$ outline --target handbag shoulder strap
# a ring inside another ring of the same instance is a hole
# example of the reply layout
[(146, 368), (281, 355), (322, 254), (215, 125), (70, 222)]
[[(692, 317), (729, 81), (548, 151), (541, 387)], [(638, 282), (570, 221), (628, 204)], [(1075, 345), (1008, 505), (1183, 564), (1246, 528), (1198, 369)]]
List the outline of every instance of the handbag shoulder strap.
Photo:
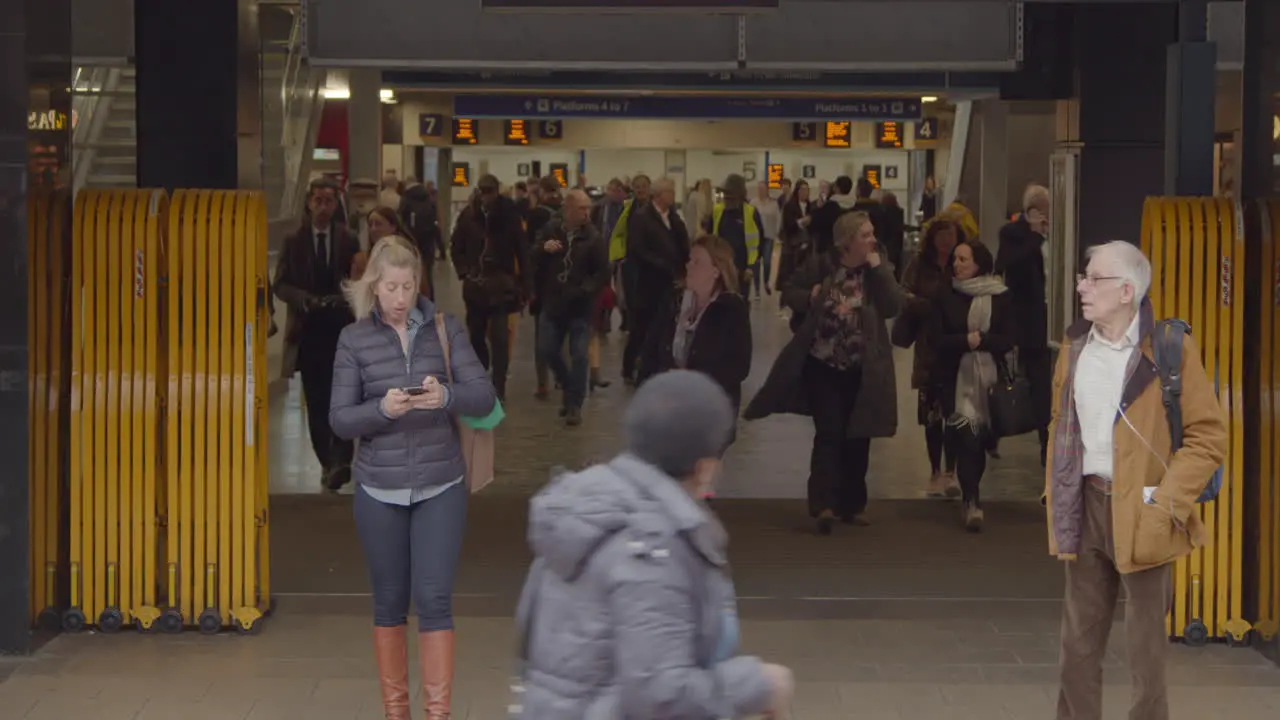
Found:
[(443, 312), (437, 312), (434, 317), (436, 333), (442, 348), (446, 370), (446, 378), (448, 383), (453, 384), (453, 378), (451, 356), (451, 348), (445, 321), (445, 316)]

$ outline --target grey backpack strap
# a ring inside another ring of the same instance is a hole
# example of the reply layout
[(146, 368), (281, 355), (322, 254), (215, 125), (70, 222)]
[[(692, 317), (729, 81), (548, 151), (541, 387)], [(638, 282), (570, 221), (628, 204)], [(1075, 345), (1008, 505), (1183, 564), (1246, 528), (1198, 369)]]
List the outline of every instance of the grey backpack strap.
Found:
[(1183, 437), (1183, 427), (1181, 406), (1182, 380), (1181, 376), (1182, 354), (1184, 336), (1190, 332), (1190, 327), (1186, 322), (1178, 319), (1166, 319), (1157, 324), (1153, 337), (1153, 355), (1159, 374), (1162, 398), (1169, 426), (1171, 442), (1171, 449), (1174, 453), (1182, 447)]

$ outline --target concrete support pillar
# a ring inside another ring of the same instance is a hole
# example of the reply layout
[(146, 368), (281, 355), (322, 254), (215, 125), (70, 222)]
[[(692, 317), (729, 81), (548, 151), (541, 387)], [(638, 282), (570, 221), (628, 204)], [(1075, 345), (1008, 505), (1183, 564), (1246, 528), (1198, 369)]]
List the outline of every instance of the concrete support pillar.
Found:
[(141, 187), (235, 189), (262, 188), (261, 128), (260, 47), (256, 5), (247, 0), (213, 3), (174, 3), (167, 0), (134, 0), (137, 89), (137, 158), (138, 182)]
[(348, 72), (350, 96), (348, 103), (348, 145), (349, 159), (348, 163), (349, 181), (360, 180), (381, 181), (382, 142), (381, 137), (381, 72), (376, 69), (353, 69)]
[[(52, 112), (68, 119), (71, 115), (70, 93), (66, 90), (71, 78), (71, 3), (66, 0), (0, 0), (0, 58), (0, 105), (6, 110), (0, 114), (0, 232), (0, 253), (6, 260), (0, 268), (0, 302), (6, 310), (0, 318), (0, 450), (5, 458), (4, 472), (0, 474), (0, 656), (25, 654), (32, 650), (32, 550), (29, 446), (32, 421), (28, 353), (28, 306), (37, 287), (29, 287), (28, 223), (70, 227), (70, 202), (60, 208), (47, 206), (45, 218), (28, 217), (27, 194), (68, 186), (71, 176), (70, 121), (57, 130), (30, 129), (26, 111)], [(51, 322), (54, 333), (61, 324), (56, 317)], [(64, 582), (54, 593), (63, 598)], [(12, 699), (3, 702), (6, 710), (14, 705)], [(61, 610), (62, 600), (54, 599)]]
[(1122, 11), (1110, 4), (1083, 3), (1075, 5), (1074, 48), (1077, 60), (1075, 97), (1061, 109), (1058, 142), (1079, 148), (1078, 250), (1115, 239), (1139, 242), (1144, 198), (1164, 193), (1166, 52), (1169, 45), (1177, 40), (1178, 10), (1171, 3), (1125, 4)]
[(1184, 0), (1180, 5), (1178, 41), (1168, 46), (1166, 56), (1165, 127), (1165, 174), (1164, 191), (1165, 195), (1200, 196), (1213, 196), (1217, 48), (1215, 43), (1206, 41), (1207, 3), (1203, 0)]
[(978, 110), (980, 117), (980, 190), (978, 220), (983, 240), (994, 254), (997, 250), (998, 231), (1006, 223), (1008, 184), (1008, 105), (1002, 100), (986, 100), (979, 103)]

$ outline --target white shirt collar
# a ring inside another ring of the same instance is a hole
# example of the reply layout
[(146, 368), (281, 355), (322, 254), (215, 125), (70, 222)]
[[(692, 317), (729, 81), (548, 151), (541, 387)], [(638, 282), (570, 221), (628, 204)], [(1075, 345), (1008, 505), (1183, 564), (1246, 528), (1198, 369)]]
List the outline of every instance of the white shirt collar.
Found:
[(1098, 342), (1114, 350), (1120, 350), (1137, 346), (1140, 338), (1140, 312), (1135, 312), (1134, 316), (1129, 325), (1122, 339), (1118, 342), (1111, 342), (1103, 336), (1099, 327), (1096, 323), (1092, 326), (1090, 333), (1090, 342)]

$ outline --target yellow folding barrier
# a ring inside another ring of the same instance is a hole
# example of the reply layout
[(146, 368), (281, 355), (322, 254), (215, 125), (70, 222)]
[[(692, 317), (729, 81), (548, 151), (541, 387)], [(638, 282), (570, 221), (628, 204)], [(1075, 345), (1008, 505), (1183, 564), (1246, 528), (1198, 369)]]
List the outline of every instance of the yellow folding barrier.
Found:
[(157, 308), (157, 266), (163, 244), (161, 219), (167, 208), (163, 191), (134, 190), (84, 191), (77, 194), (73, 218), (70, 280), (70, 413), (68, 449), (70, 494), (69, 565), (70, 608), (62, 616), (63, 629), (75, 632), (90, 623), (109, 633), (128, 623), (148, 624), (156, 617), (154, 571), (157, 550), (154, 496), (159, 459), (156, 453), (155, 337), (160, 331)]
[(67, 307), (67, 259), (71, 237), (66, 211), (69, 198), (66, 192), (32, 191), (27, 200), (29, 265), (28, 344), (30, 376), (29, 393), (30, 441), (29, 445), (31, 554), (30, 577), (32, 623), (47, 629), (56, 629), (61, 623), (58, 607), (63, 502), (60, 491), (65, 462), (61, 428), (66, 411), (64, 385), (64, 318)]
[(1260, 359), (1259, 372), (1260, 425), (1257, 446), (1259, 450), (1259, 488), (1253, 517), (1259, 532), (1256, 569), (1257, 613), (1254, 629), (1265, 640), (1271, 641), (1280, 631), (1280, 545), (1280, 422), (1277, 417), (1280, 410), (1280, 319), (1280, 201), (1259, 203), (1261, 261), (1262, 267), (1260, 275), (1264, 280), (1261, 296), (1259, 344)]
[[(260, 193), (227, 191), (178, 191), (172, 200), (160, 190), (82, 191), (76, 197), (67, 269), (45, 239), (64, 234), (50, 222), (32, 224), (32, 287), (41, 289), (31, 308), (33, 455), (33, 608), (54, 608), (58, 573), (59, 457), (67, 456), (68, 567), (69, 607), (60, 617), (63, 628), (72, 632), (91, 624), (110, 633), (129, 623), (140, 629), (179, 632), (192, 625), (211, 633), (226, 627), (255, 632), (269, 604), (267, 528), (266, 383), (266, 216)], [(68, 385), (67, 431), (59, 431), (59, 384)], [(67, 306), (68, 349), (61, 353), (62, 327), (60, 306)], [(70, 378), (63, 382), (59, 356), (68, 356)], [(50, 199), (32, 199), (34, 218)]]
[(266, 303), (266, 211), (260, 193), (179, 189), (173, 197), (168, 220), (167, 293), (167, 394), (164, 443), (166, 464), (164, 512), (167, 530), (163, 579), (166, 609), (160, 619), (161, 630), (175, 632), (193, 624), (207, 634), (229, 626), (245, 632), (256, 631), (269, 603), (265, 366), (267, 316)]
[(1244, 499), (1246, 492), (1243, 468), (1245, 427), (1243, 343), (1244, 331), (1244, 237), (1241, 212), (1230, 200), (1209, 198), (1150, 198), (1143, 207), (1142, 248), (1152, 262), (1153, 276), (1150, 294), (1157, 318), (1179, 317), (1189, 322), (1201, 350), (1205, 369), (1216, 384), (1219, 400), (1229, 416), (1230, 449), (1223, 467), (1223, 488), (1216, 501), (1197, 506), (1212, 543), (1177, 562), (1175, 569), (1173, 607), (1168, 621), (1171, 635), (1199, 645), (1213, 638), (1242, 644), (1253, 627), (1244, 617)]

